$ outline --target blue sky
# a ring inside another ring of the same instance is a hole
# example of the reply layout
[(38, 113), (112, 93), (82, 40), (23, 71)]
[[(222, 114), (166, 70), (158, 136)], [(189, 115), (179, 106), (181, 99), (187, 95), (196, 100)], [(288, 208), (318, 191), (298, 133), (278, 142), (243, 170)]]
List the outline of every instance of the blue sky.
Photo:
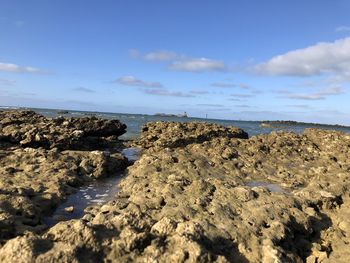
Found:
[(207, 114), (213, 118), (252, 120), (281, 119), (329, 123), (350, 124), (350, 0), (334, 0), (282, 1), (278, 0), (252, 1), (167, 0), (90, 1), (38, 1), (0, 0), (0, 105), (57, 108), (152, 114), (157, 112), (178, 113), (186, 111), (192, 116), (203, 117)]

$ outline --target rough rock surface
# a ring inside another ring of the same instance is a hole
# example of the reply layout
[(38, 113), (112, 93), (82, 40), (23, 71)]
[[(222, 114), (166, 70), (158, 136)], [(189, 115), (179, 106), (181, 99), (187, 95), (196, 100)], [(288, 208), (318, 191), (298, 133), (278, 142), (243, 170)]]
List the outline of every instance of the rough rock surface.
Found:
[[(184, 262), (349, 262), (350, 222), (350, 135), (339, 132), (309, 129), (302, 134), (282, 132), (256, 136), (246, 139), (218, 135), (209, 136), (199, 140), (182, 140), (193, 136), (189, 132), (179, 133), (177, 128), (165, 129), (164, 142), (152, 139), (155, 129), (176, 124), (149, 124), (141, 137), (141, 144), (147, 148), (139, 160), (128, 169), (128, 175), (121, 183), (121, 190), (115, 200), (99, 207), (90, 207), (82, 219), (59, 223), (41, 236), (28, 233), (8, 241), (0, 250), (0, 262), (9, 262)], [(165, 142), (167, 136), (171, 143)]]
[(236, 138), (248, 138), (248, 134), (241, 129), (234, 127), (225, 127), (215, 124), (200, 122), (178, 123), (180, 122), (164, 122), (161, 121), (157, 122), (152, 122), (145, 124), (142, 128), (142, 132), (140, 138), (136, 143), (144, 148), (157, 147), (171, 147), (169, 148), (180, 147), (192, 143), (201, 143), (217, 137)]
[[(92, 148), (91, 144), (87, 143), (84, 136), (102, 136), (121, 133), (123, 125), (118, 122), (113, 122), (86, 118), (80, 119), (48, 119), (31, 111), (9, 111), (0, 113), (0, 246), (8, 239), (22, 234), (27, 231), (39, 232), (46, 227), (42, 223), (42, 217), (49, 213), (70, 194), (76, 191), (77, 187), (89, 181), (103, 177), (119, 175), (121, 170), (125, 169), (128, 163), (122, 155), (116, 152), (101, 151), (97, 150), (91, 151), (63, 150), (72, 148), (72, 142), (86, 143), (87, 147)], [(73, 138), (77, 128), (86, 135)], [(24, 147), (28, 145), (42, 147), (38, 148)], [(69, 124), (60, 126), (64, 121)], [(59, 144), (60, 148), (51, 148)], [(88, 127), (90, 124), (95, 127)]]
[(106, 148), (110, 139), (115, 144), (118, 137), (126, 132), (126, 125), (116, 120), (105, 120), (94, 117), (74, 118), (61, 117), (57, 118), (47, 118), (32, 111), (20, 111), (14, 110), (12, 111), (0, 111), (0, 140), (18, 144), (24, 147), (42, 147), (47, 149), (54, 148), (65, 149), (89, 150), (98, 148), (99, 149)]

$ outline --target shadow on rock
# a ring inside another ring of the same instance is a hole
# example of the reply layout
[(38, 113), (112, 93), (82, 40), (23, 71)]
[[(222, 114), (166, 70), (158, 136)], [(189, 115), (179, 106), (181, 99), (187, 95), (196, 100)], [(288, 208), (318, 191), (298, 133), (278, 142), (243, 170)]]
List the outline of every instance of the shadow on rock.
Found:
[(220, 236), (216, 237), (212, 240), (208, 238), (203, 236), (199, 242), (213, 255), (224, 256), (227, 261), (230, 262), (241, 263), (245, 263), (249, 262), (238, 250), (237, 246), (234, 242), (230, 240)]
[(290, 230), (285, 239), (281, 241), (280, 245), (285, 251), (290, 252), (290, 255), (285, 255), (287, 256), (286, 260), (288, 260), (289, 256), (293, 254), (293, 259), (289, 262), (295, 262), (295, 256), (299, 257), (300, 262), (305, 262), (308, 257), (313, 254), (314, 250), (325, 253), (327, 254), (331, 252), (331, 247), (327, 246), (319, 245), (322, 243), (321, 236), (321, 231), (330, 228), (332, 225), (332, 221), (326, 214), (322, 213), (318, 213), (317, 217), (313, 216), (309, 217), (309, 224), (310, 225), (306, 226), (297, 222), (294, 216), (291, 216), (291, 220), (289, 225), (287, 226)]

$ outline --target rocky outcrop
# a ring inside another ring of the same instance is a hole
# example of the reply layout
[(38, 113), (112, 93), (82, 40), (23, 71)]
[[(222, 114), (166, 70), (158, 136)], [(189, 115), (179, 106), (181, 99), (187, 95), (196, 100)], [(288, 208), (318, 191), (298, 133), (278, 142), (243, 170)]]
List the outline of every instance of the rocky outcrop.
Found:
[(94, 117), (72, 118), (62, 117), (51, 119), (38, 114), (33, 111), (4, 111), (0, 113), (0, 140), (7, 141), (15, 144), (19, 144), (24, 147), (42, 147), (48, 149), (52, 148), (81, 150), (104, 149), (109, 145), (117, 143), (117, 137), (126, 132), (126, 125), (116, 120), (105, 120)]
[(67, 151), (59, 152), (55, 149), (48, 150), (28, 148), (23, 149), (19, 148), (12, 151), (4, 150), (0, 150), (0, 242), (12, 237), (22, 234), (26, 231), (32, 231), (37, 232), (44, 228), (42, 224), (42, 217), (50, 212), (70, 194), (74, 193), (77, 187), (94, 179), (109, 176), (117, 176), (127, 165), (127, 161), (124, 157), (117, 153), (111, 154), (99, 151), (86, 152), (82, 151)]
[(173, 122), (163, 122), (153, 122), (145, 124), (142, 128), (140, 139), (136, 141), (136, 144), (144, 148), (157, 147), (167, 147), (171, 148), (178, 147), (183, 147), (189, 144), (196, 143), (202, 143), (218, 137), (227, 138), (248, 138), (248, 134), (241, 129), (231, 126), (225, 127), (215, 124), (200, 122), (191, 122), (187, 123)]
[[(301, 134), (282, 132), (256, 136), (246, 139), (216, 135), (206, 137), (205, 141), (187, 140), (183, 143), (182, 138), (197, 138), (185, 127), (198, 124), (182, 124), (183, 133), (173, 129), (165, 129), (166, 135), (153, 139), (154, 130), (167, 124), (147, 124), (148, 129), (144, 129), (139, 143), (147, 148), (139, 160), (128, 169), (128, 176), (121, 182), (118, 197), (102, 206), (88, 208), (83, 219), (59, 223), (43, 235), (27, 234), (8, 241), (0, 250), (0, 261), (5, 262), (45, 262), (49, 261), (64, 262), (154, 262), (349, 262), (350, 222), (348, 217), (350, 204), (350, 135), (339, 132), (310, 129)], [(161, 142), (167, 136), (172, 143)], [(151, 136), (148, 144), (146, 137)], [(202, 129), (207, 125), (201, 124)]]
[[(72, 150), (79, 145), (84, 145), (83, 149), (99, 149), (103, 146), (91, 142), (104, 144), (108, 140), (105, 136), (116, 136), (125, 132), (125, 126), (118, 121), (112, 121), (89, 118), (76, 119), (68, 118), (48, 119), (31, 111), (2, 111), (0, 115), (0, 246), (8, 239), (29, 231), (38, 233), (46, 227), (42, 223), (42, 218), (49, 213), (70, 194), (76, 191), (78, 186), (90, 181), (103, 177), (119, 175), (128, 165), (128, 160), (113, 148), (112, 152), (97, 150), (92, 151)], [(117, 136), (108, 142), (117, 142)]]

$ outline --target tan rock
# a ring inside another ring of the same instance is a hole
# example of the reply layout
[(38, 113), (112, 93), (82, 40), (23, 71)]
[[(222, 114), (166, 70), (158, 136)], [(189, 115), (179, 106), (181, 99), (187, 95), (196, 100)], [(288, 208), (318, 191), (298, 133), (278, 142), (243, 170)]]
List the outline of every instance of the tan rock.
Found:
[(70, 207), (66, 207), (64, 210), (68, 213), (72, 213), (74, 210), (74, 206), (68, 206)]

